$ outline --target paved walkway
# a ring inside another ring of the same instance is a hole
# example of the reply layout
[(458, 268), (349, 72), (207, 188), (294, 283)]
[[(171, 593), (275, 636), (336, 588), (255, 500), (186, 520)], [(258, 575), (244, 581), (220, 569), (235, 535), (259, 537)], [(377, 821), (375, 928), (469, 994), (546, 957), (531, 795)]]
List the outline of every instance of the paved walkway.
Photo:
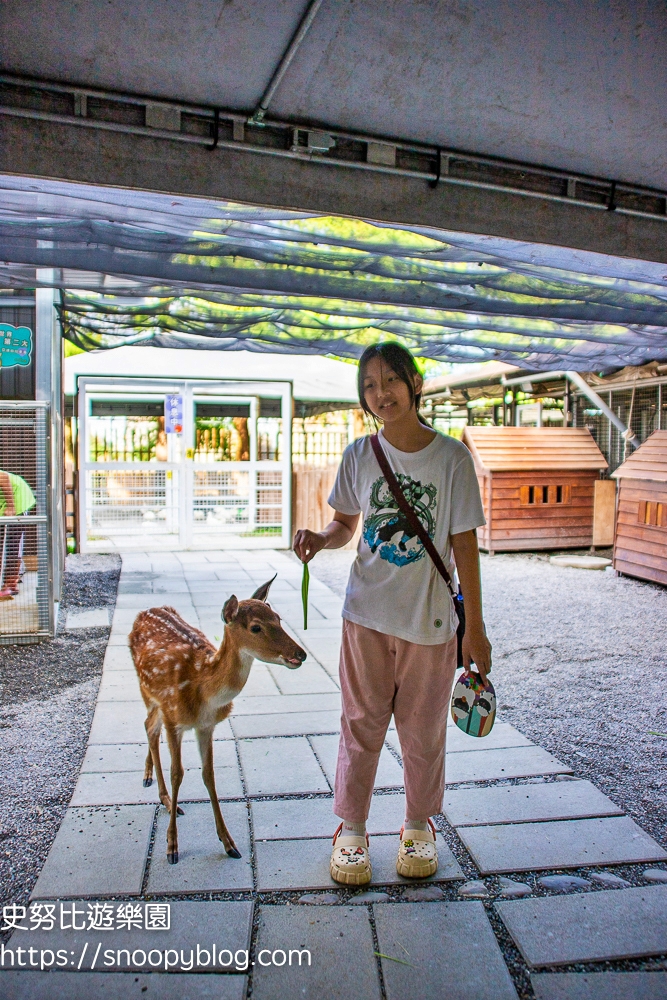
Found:
[[(35, 999), (52, 995), (54, 974), (63, 998), (151, 996), (243, 998), (250, 989), (253, 1000), (289, 998), (401, 1000), (408, 996), (470, 1000), (596, 998), (632, 1000), (667, 996), (667, 974), (664, 961), (641, 962), (667, 953), (667, 891), (664, 850), (596, 788), (500, 718), (486, 739), (477, 741), (449, 726), (445, 815), (440, 821), (438, 873), (418, 886), (396, 875), (394, 862), (404, 805), (399, 741), (390, 729), (381, 758), (369, 826), (375, 876), (367, 894), (335, 887), (328, 876), (329, 839), (336, 823), (330, 807), (341, 709), (337, 674), (341, 600), (311, 577), (309, 629), (303, 633), (299, 566), (281, 553), (269, 551), (125, 554), (117, 603), (89, 745), (72, 802), (35, 889), (25, 931), (16, 930), (9, 948), (32, 947), (59, 971), (5, 971), (2, 996)], [(299, 671), (256, 662), (231, 718), (215, 730), (216, 781), (224, 815), (243, 857), (230, 860), (217, 839), (192, 733), (185, 740), (178, 866), (166, 865), (166, 811), (157, 805), (157, 786), (143, 789), (144, 712), (126, 638), (139, 609), (169, 603), (216, 642), (222, 635), (220, 608), (231, 592), (243, 598), (277, 571), (270, 601), (310, 655)], [(635, 972), (622, 959), (636, 958)], [(169, 909), (170, 929), (161, 929)]]

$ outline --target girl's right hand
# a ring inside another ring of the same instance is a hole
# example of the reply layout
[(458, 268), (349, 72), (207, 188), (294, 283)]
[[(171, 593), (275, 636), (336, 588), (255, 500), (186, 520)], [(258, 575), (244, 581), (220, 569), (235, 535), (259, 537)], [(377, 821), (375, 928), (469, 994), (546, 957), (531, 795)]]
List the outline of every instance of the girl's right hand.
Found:
[(327, 539), (322, 532), (314, 532), (308, 529), (302, 529), (296, 532), (293, 545), (293, 549), (300, 560), (304, 563), (308, 563), (319, 551), (325, 547)]

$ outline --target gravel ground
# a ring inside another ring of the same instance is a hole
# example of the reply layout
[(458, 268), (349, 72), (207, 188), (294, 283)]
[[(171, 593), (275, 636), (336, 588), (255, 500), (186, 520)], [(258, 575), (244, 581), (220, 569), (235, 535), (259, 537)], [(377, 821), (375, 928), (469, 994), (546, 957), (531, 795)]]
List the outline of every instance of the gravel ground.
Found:
[(45, 860), (71, 796), (80, 769), (91, 724), (108, 637), (109, 628), (82, 629), (69, 632), (64, 630), (67, 608), (114, 606), (121, 562), (117, 556), (69, 556), (59, 619), (61, 627), (56, 638), (31, 646), (0, 646), (0, 727), (3, 731), (0, 747), (0, 904), (25, 903)]
[[(590, 779), (633, 817), (653, 837), (667, 848), (667, 738), (650, 735), (651, 731), (667, 734), (667, 702), (665, 692), (667, 589), (606, 572), (553, 567), (545, 554), (482, 555), (485, 619), (494, 650), (493, 678), (499, 701), (499, 716), (517, 726), (522, 732), (569, 764), (578, 776)], [(311, 563), (311, 573), (342, 597), (354, 552), (324, 550)]]

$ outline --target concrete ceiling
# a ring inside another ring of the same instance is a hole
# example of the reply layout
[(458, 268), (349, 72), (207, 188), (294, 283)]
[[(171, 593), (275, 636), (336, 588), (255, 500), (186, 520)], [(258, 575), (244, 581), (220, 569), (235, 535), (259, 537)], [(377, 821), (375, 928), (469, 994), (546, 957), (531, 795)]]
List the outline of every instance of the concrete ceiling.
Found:
[[(413, 0), (324, 0), (311, 29), (271, 102), (270, 116), (422, 142), (665, 189), (667, 185), (667, 7), (662, 0)], [(252, 112), (309, 4), (301, 0), (178, 0), (3, 0), (0, 57), (5, 72)]]

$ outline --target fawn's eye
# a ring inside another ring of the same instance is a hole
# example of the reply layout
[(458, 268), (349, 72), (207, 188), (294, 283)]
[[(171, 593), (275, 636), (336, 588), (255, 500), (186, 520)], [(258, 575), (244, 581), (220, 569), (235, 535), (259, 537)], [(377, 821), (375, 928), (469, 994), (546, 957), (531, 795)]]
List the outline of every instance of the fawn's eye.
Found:
[(250, 627), (250, 631), (253, 633), (260, 633), (261, 631), (261, 626), (255, 624)]

